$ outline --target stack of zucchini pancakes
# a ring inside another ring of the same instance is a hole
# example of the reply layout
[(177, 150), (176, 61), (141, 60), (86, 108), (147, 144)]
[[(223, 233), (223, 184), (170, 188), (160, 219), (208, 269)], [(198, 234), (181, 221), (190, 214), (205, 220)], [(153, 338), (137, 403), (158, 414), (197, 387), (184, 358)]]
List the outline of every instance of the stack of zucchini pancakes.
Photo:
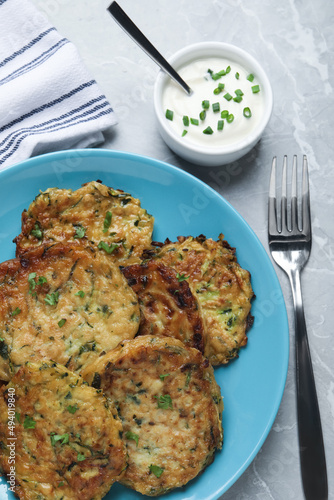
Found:
[[(119, 189), (110, 188), (98, 181), (92, 181), (75, 190), (52, 188), (40, 193), (22, 215), (22, 232), (15, 239), (16, 257), (0, 265), (0, 468), (6, 479), (10, 473), (9, 428), (16, 436), (15, 493), (21, 499), (102, 499), (116, 481), (145, 495), (158, 496), (184, 485), (201, 473), (213, 460), (223, 441), (222, 413), (223, 407), (221, 391), (215, 379), (213, 367), (230, 362), (247, 342), (247, 330), (252, 325), (251, 304), (253, 294), (249, 272), (239, 266), (234, 251), (220, 234), (217, 241), (201, 236), (180, 236), (176, 241), (152, 242), (154, 219), (141, 205), (139, 200)], [(8, 426), (8, 399), (15, 393), (15, 422)]]

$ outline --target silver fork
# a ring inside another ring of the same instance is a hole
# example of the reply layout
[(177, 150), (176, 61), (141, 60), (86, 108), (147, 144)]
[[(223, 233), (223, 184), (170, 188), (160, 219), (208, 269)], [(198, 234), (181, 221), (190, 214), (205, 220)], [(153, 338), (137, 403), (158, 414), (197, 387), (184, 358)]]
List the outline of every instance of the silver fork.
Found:
[[(311, 233), (310, 203), (307, 158), (303, 156), (301, 214), (299, 208), (297, 186), (297, 159), (296, 154), (293, 159), (291, 190), (291, 198), (287, 192), (287, 155), (283, 160), (281, 199), (277, 204), (276, 185), (276, 172), (277, 158), (273, 157), (269, 191), (269, 217), (268, 221), (269, 247), (273, 258), (276, 262), (288, 275), (292, 290), (295, 318), (295, 346), (298, 430), (300, 463), (304, 493), (306, 500), (328, 500), (328, 489), (326, 463), (319, 408), (307, 335), (303, 306), (300, 276), (302, 270), (309, 259), (312, 238)], [(278, 216), (279, 208), (280, 204), (280, 221)]]

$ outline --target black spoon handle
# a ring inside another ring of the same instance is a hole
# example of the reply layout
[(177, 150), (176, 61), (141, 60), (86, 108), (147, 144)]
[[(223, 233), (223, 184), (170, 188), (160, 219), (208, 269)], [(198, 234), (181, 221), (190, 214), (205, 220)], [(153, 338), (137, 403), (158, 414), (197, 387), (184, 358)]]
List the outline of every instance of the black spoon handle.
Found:
[(108, 10), (115, 20), (130, 37), (160, 66), (160, 68), (164, 71), (185, 90), (185, 92), (189, 95), (193, 92), (187, 84), (166, 60), (157, 50), (121, 8), (116, 1), (113, 1), (108, 8)]

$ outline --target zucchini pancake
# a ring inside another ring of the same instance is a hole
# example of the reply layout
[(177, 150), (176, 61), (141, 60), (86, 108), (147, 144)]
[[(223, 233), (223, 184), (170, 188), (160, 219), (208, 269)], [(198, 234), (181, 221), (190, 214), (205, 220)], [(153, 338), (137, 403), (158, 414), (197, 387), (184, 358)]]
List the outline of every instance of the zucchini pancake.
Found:
[(108, 492), (112, 484), (121, 477), (126, 466), (126, 450), (121, 438), (122, 426), (114, 406), (102, 393), (89, 386), (83, 379), (56, 363), (46, 364), (26, 363), (15, 375), (7, 386), (3, 386), (0, 391), (0, 468), (7, 477), (15, 470), (15, 485), (10, 487), (21, 499), (28, 500), (50, 499), (55, 500), (99, 500)]
[(161, 495), (174, 488), (181, 487), (196, 476), (213, 461), (215, 450), (221, 448), (223, 435), (222, 426), (222, 415), (223, 405), (219, 387), (215, 380), (213, 369), (207, 359), (196, 349), (187, 347), (179, 340), (168, 337), (139, 336), (134, 339), (123, 342), (112, 351), (101, 357), (83, 371), (82, 375), (92, 386), (103, 391), (116, 404), (123, 426), (123, 432), (128, 452), (128, 467), (119, 482), (143, 494), (151, 496)]
[(75, 191), (67, 189), (50, 188), (39, 194), (26, 210), (22, 214), (22, 233), (15, 238), (16, 248), (16, 256), (20, 256), (29, 249), (44, 245), (48, 246), (57, 242), (64, 242), (69, 241), (80, 244), (97, 246), (118, 260), (127, 264), (140, 262), (140, 257), (144, 249), (149, 247), (155, 219), (142, 208), (139, 200), (121, 190), (108, 187), (97, 181), (91, 181)]
[(108, 255), (96, 249), (74, 245), (58, 243), (48, 248), (41, 246), (24, 254), (20, 259), (16, 258), (0, 264), (0, 379), (9, 381), (10, 371), (15, 372), (26, 361), (52, 360), (65, 366), (71, 370), (78, 372), (102, 353), (114, 348), (122, 339), (134, 337), (138, 330), (140, 315), (138, 300), (114, 261)]
[(188, 346), (196, 348), (203, 353), (204, 349), (205, 336), (204, 327), (197, 300), (192, 293), (185, 276), (179, 275), (174, 269), (156, 261), (151, 261), (140, 265), (136, 264), (122, 268), (122, 272), (127, 279), (129, 284), (138, 297), (141, 313), (141, 320), (138, 335), (149, 335), (158, 336), (162, 335), (177, 338), (182, 341)]
[(156, 259), (163, 264), (173, 267), (181, 275), (186, 277), (193, 294), (198, 298), (208, 334), (204, 355), (207, 356), (212, 365), (226, 364), (232, 359), (238, 356), (239, 349), (247, 343), (247, 331), (253, 322), (253, 318), (250, 313), (253, 294), (249, 272), (241, 268), (237, 261), (235, 250), (224, 240), (223, 235), (219, 235), (218, 241), (207, 239), (203, 234), (198, 237), (179, 237), (177, 242), (172, 242), (167, 239), (164, 244), (156, 244), (156, 250), (147, 252), (148, 256)]

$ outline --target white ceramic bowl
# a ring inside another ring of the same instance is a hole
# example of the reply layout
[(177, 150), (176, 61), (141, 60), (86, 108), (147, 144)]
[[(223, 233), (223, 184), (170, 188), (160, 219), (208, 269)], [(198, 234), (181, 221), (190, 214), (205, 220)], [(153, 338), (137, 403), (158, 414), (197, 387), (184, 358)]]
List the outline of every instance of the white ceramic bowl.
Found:
[(162, 71), (159, 72), (154, 89), (154, 105), (159, 131), (166, 144), (177, 154), (190, 162), (204, 166), (217, 166), (229, 163), (237, 160), (246, 154), (256, 145), (269, 121), (273, 106), (273, 98), (271, 86), (265, 72), (257, 60), (245, 51), (230, 44), (218, 42), (202, 42), (185, 47), (173, 55), (169, 61), (177, 72), (183, 66), (195, 60), (213, 57), (220, 57), (236, 63), (255, 75), (260, 85), (264, 106), (262, 118), (253, 130), (243, 138), (233, 144), (211, 146), (194, 144), (184, 139), (171, 125), (171, 121), (166, 119), (163, 103), (163, 95), (165, 89), (171, 78)]

